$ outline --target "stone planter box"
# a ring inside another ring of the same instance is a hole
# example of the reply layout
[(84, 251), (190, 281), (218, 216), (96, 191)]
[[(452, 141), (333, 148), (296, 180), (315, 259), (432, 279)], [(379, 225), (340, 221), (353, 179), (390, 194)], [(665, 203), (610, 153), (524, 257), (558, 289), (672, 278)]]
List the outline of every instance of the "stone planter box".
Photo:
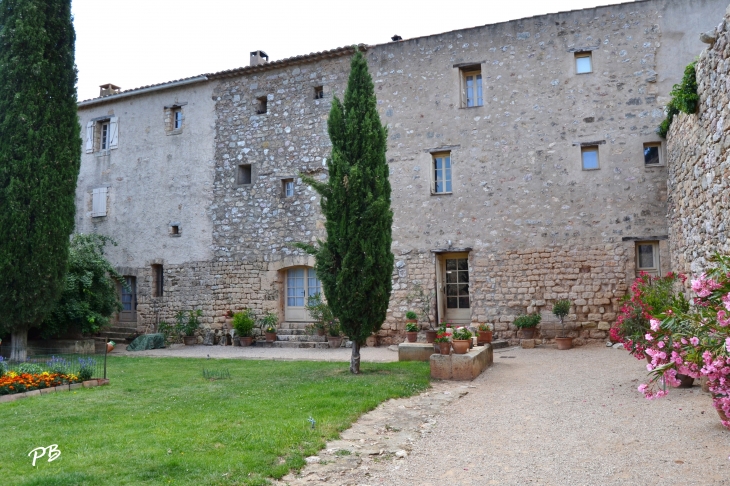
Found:
[(488, 367), (493, 363), (493, 348), (488, 343), (487, 345), (475, 347), (465, 354), (452, 354), (448, 355), (434, 354), (430, 356), (430, 361), (431, 377), (435, 379), (450, 380), (472, 380), (478, 376)]
[(400, 343), (398, 346), (398, 361), (429, 361), (431, 355), (435, 353), (434, 345), (431, 343)]

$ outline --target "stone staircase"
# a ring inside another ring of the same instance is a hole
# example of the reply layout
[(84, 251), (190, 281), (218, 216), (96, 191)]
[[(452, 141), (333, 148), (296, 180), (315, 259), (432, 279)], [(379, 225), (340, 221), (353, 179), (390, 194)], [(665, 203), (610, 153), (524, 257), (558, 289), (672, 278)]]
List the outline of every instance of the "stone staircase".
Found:
[(325, 336), (319, 336), (315, 334), (308, 334), (305, 329), (308, 323), (292, 322), (284, 322), (279, 324), (277, 331), (277, 340), (272, 343), (267, 343), (262, 340), (256, 340), (256, 346), (264, 347), (287, 348), (311, 348), (328, 349), (329, 345)]
[(118, 344), (127, 342), (127, 338), (137, 330), (136, 323), (132, 322), (128, 323), (122, 322), (116, 322), (113, 326), (105, 328), (100, 332), (98, 336), (94, 336), (94, 340), (97, 342), (105, 342), (111, 340)]

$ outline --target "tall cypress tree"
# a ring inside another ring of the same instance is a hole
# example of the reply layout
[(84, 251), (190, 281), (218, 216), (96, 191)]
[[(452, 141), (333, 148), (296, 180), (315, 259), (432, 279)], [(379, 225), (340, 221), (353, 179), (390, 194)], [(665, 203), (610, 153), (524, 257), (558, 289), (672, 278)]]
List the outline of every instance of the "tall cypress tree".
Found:
[(77, 116), (76, 71), (74, 60), (75, 33), (72, 23), (71, 0), (0, 0), (0, 329), (11, 332), (11, 359), (25, 359), (28, 329), (40, 324), (53, 307), (63, 288), (68, 256), (69, 238), (74, 226), (76, 180), (78, 176), (81, 150), (80, 129)]
[(351, 69), (343, 103), (334, 98), (328, 122), (328, 131), (332, 146), (331, 156), (328, 160), (329, 178), (327, 182), (320, 182), (307, 177), (303, 178), (321, 195), (321, 208), (325, 217), (326, 241), (319, 241), (317, 246), (298, 245), (315, 256), (317, 274), (321, 281), (324, 293), (334, 314), (339, 320), (344, 331), (353, 342), (350, 371), (358, 374), (360, 369), (360, 347), (371, 334), (380, 329), (385, 319), (392, 287), (392, 275), (394, 259), (391, 249), (393, 215), (390, 206), (389, 168), (386, 160), (387, 132), (378, 115), (373, 83), (368, 71), (367, 63), (361, 52), (356, 52), (351, 63)]

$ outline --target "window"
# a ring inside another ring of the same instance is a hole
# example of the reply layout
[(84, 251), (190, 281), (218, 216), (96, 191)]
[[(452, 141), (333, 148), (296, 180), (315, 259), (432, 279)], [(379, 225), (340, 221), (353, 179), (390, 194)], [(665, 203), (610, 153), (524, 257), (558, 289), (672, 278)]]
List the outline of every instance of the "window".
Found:
[(246, 185), (251, 184), (252, 180), (252, 171), (251, 164), (243, 164), (238, 166), (237, 181), (238, 185)]
[(171, 223), (170, 225), (169, 232), (170, 236), (177, 237), (181, 236), (181, 229), (179, 223)]
[(267, 98), (268, 97), (265, 96), (257, 98), (256, 113), (259, 114), (266, 114), (267, 112)]
[(313, 320), (304, 307), (315, 294), (321, 294), (321, 283), (316, 274), (314, 268), (302, 267), (295, 267), (287, 270), (285, 281), (286, 285), (285, 316), (287, 321), (309, 321)]
[(323, 99), (324, 97), (324, 95), (323, 86), (319, 86), (314, 88), (314, 99)]
[(118, 147), (118, 122), (117, 117), (112, 117), (94, 120), (87, 122), (86, 139), (86, 144), (85, 149), (86, 153), (90, 153), (102, 151), (105, 152)]
[(462, 107), (470, 107), (483, 106), (483, 97), (482, 80), (481, 67), (478, 65), (461, 70), (462, 84)]
[(575, 56), (576, 74), (586, 74), (592, 72), (592, 56), (591, 52), (577, 52)]
[(439, 154), (433, 154), (433, 165), (432, 172), (433, 176), (432, 187), (433, 194), (448, 194), (452, 192), (452, 181), (451, 166), (450, 153), (443, 153)]
[(103, 217), (107, 215), (107, 187), (102, 187), (100, 188), (96, 188), (92, 190), (92, 210), (91, 217)]
[(447, 258), (445, 261), (445, 283), (446, 305), (447, 309), (466, 309), (470, 308), (469, 291), (469, 278), (468, 257), (462, 258)]
[(655, 142), (657, 143), (644, 143), (644, 160), (645, 166), (652, 166), (663, 165), (663, 160), (661, 150), (661, 143)]
[(164, 277), (163, 266), (160, 264), (152, 264), (152, 274), (153, 278), (152, 287), (152, 297), (162, 297), (164, 290)]
[(583, 170), (595, 170), (599, 169), (598, 146), (587, 146), (581, 148), (582, 155), (582, 166)]
[(294, 194), (294, 180), (292, 179), (283, 179), (282, 182), (282, 193), (284, 198), (292, 197)]
[(644, 272), (655, 276), (659, 276), (659, 247), (658, 242), (636, 242), (636, 273)]
[(181, 107), (173, 110), (173, 128), (174, 130), (178, 130), (182, 129), (183, 116)]

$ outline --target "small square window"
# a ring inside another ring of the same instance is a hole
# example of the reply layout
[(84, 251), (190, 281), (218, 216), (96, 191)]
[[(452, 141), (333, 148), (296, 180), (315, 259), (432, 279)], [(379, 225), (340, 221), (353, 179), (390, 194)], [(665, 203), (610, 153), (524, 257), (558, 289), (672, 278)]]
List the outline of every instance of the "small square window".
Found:
[(293, 197), (294, 195), (294, 180), (292, 179), (283, 179), (282, 182), (282, 193), (284, 198)]
[(598, 150), (598, 146), (581, 147), (582, 165), (583, 170), (595, 170), (600, 168), (599, 163)]
[(483, 95), (481, 65), (476, 65), (461, 70), (462, 107), (470, 107), (483, 106)]
[(319, 86), (314, 88), (314, 99), (323, 99), (324, 97), (324, 95), (323, 86)]
[(432, 194), (450, 194), (452, 191), (452, 170), (450, 157), (450, 153), (442, 153), (438, 154), (433, 154), (432, 165)]
[(238, 166), (237, 181), (238, 185), (247, 185), (252, 183), (252, 169), (251, 164), (243, 164)]
[(170, 234), (173, 235), (178, 235), (180, 234), (180, 230), (178, 225), (172, 225), (170, 230)]
[(644, 146), (644, 161), (646, 166), (655, 166), (662, 165), (663, 163), (661, 151), (661, 143), (645, 143)]
[(183, 119), (182, 108), (178, 108), (173, 110), (173, 129), (176, 130), (180, 130), (182, 129)]
[(267, 98), (268, 97), (265, 96), (257, 98), (256, 113), (259, 114), (266, 114), (267, 112)]
[(575, 54), (576, 74), (584, 74), (592, 72), (592, 54), (589, 52), (581, 52)]
[(659, 276), (659, 247), (658, 242), (636, 242), (636, 273), (644, 272), (655, 276)]

